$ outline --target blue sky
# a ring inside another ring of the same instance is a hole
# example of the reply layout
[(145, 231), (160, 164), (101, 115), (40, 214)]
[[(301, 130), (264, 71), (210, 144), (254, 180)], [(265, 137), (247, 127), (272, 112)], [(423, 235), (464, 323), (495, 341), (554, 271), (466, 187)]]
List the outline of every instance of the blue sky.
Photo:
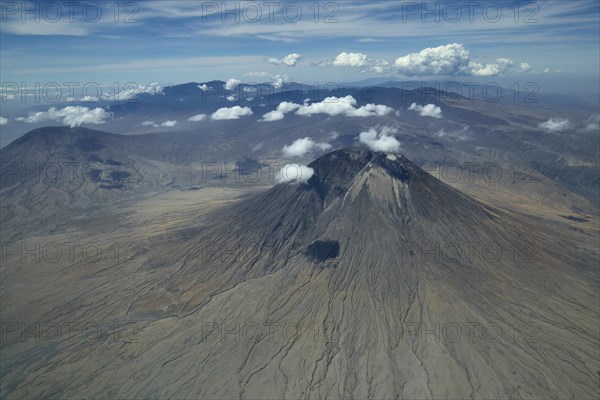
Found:
[[(467, 2), (347, 1), (311, 1), (304, 2), (228, 1), (223, 11), (220, 2), (170, 1), (139, 1), (81, 2), (71, 10), (67, 1), (45, 2), (2, 2), (2, 25), (0, 29), (2, 82), (36, 83), (59, 82), (96, 82), (103, 84), (134, 82), (141, 84), (156, 81), (165, 84), (235, 78), (247, 82), (266, 81), (277, 75), (286, 80), (306, 82), (345, 82), (377, 77), (392, 77), (398, 79), (448, 79), (537, 80), (564, 87), (594, 88), (588, 83), (599, 73), (599, 1), (593, 0), (520, 2), (519, 13), (515, 12), (515, 1), (480, 1), (478, 6), (469, 6)], [(271, 58), (281, 60), (290, 53), (301, 56), (293, 66), (267, 61)], [(398, 68), (395, 61), (402, 57), (417, 64)], [(236, 9), (236, 3), (241, 11), (238, 23), (234, 14), (222, 12)], [(343, 51), (352, 55), (344, 58), (334, 61)], [(421, 53), (428, 48), (437, 48), (432, 54)], [(441, 62), (454, 65), (439, 68)], [(442, 47), (457, 43), (460, 47)]]

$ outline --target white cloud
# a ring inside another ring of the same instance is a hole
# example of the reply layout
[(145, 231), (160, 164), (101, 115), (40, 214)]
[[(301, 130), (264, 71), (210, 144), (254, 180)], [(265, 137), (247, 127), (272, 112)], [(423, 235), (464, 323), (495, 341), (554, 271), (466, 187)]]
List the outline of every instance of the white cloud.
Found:
[(244, 76), (259, 77), (269, 77), (273, 74), (271, 74), (267, 72), (247, 72), (249, 73), (245, 73)]
[(261, 121), (270, 122), (282, 120), (287, 113), (297, 110), (296, 115), (309, 116), (315, 114), (326, 114), (330, 116), (344, 115), (350, 117), (362, 117), (385, 116), (392, 112), (393, 108), (384, 105), (368, 104), (364, 106), (356, 108), (357, 102), (351, 95), (344, 97), (327, 97), (321, 102), (309, 104), (308, 99), (301, 105), (289, 102), (284, 102), (280, 103), (276, 110), (264, 114)]
[(300, 107), (296, 113), (305, 116), (324, 113), (331, 116), (342, 115), (342, 114), (351, 117), (359, 117), (382, 116), (386, 115), (393, 111), (393, 109), (384, 105), (368, 104), (359, 108), (355, 108), (357, 102), (355, 98), (349, 95), (348, 96), (339, 98), (335, 97), (327, 97), (321, 102), (309, 104), (305, 104)]
[(241, 81), (236, 79), (230, 78), (232, 79), (228, 79), (224, 86), (225, 89), (229, 91), (234, 90), (238, 87), (237, 86), (241, 83)]
[(0, 118), (0, 126), (5, 125), (7, 124), (9, 120), (7, 118), (1, 117)]
[(297, 65), (298, 62), (301, 57), (301, 55), (297, 53), (293, 53), (281, 58), (283, 59), (270, 58), (266, 61), (269, 63), (277, 65), (285, 65), (289, 67), (293, 67)]
[(362, 67), (367, 65), (367, 55), (360, 53), (352, 53), (342, 52), (333, 60), (332, 65), (339, 67)]
[(419, 115), (425, 117), (441, 118), (441, 108), (432, 104), (428, 104), (424, 106), (419, 105), (415, 103), (412, 103), (408, 110), (419, 112)]
[(276, 109), (263, 115), (263, 117), (261, 121), (270, 122), (281, 120), (284, 118), (284, 115), (295, 110), (299, 109), (301, 106), (297, 104), (289, 102), (281, 102)]
[(332, 146), (328, 143), (316, 143), (313, 139), (309, 137), (299, 139), (295, 140), (292, 144), (288, 146), (284, 146), (283, 151), (284, 155), (288, 157), (302, 157), (316, 150), (320, 150), (325, 151), (331, 149)]
[[(68, 18), (60, 18), (54, 20), (56, 14), (50, 15), (54, 11), (33, 11), (34, 15), (30, 20), (39, 19), (34, 23), (24, 23), (19, 19), (9, 18), (8, 7), (6, 13), (3, 8), (2, 15), (2, 31), (17, 35), (28, 35), (51, 36), (57, 35), (74, 36), (84, 36), (90, 33), (96, 25), (91, 28), (85, 24), (80, 23), (76, 20), (72, 20), (68, 22)], [(39, 18), (41, 13), (45, 17)], [(19, 15), (19, 13), (13, 13), (12, 15)], [(48, 12), (48, 17), (46, 17), (46, 12)]]
[(284, 84), (289, 82), (290, 79), (288, 75), (284, 74), (273, 74), (266, 72), (251, 72), (244, 74), (244, 76), (259, 77), (269, 77), (272, 81), (271, 85), (277, 89), (281, 88)]
[(368, 104), (361, 107), (350, 111), (346, 114), (347, 116), (358, 117), (383, 116), (388, 114), (393, 111), (393, 109), (384, 105)]
[(440, 138), (444, 137), (458, 141), (464, 141), (468, 139), (469, 137), (470, 128), (468, 125), (464, 125), (461, 129), (449, 132), (444, 130), (443, 128), (438, 131), (435, 135)]
[(367, 145), (372, 151), (395, 152), (400, 151), (401, 143), (392, 135), (397, 133), (397, 129), (391, 127), (383, 126), (378, 133), (376, 128), (372, 128), (368, 131), (362, 132), (359, 135), (359, 141)]
[(235, 107), (226, 108), (228, 107), (221, 108), (214, 112), (211, 116), (211, 120), (234, 120), (244, 116), (248, 116), (253, 114), (251, 108), (247, 107), (233, 106)]
[(275, 178), (276, 182), (281, 183), (290, 183), (294, 182), (299, 183), (304, 183), (308, 181), (314, 174), (314, 170), (308, 166), (296, 164), (287, 164), (276, 174)]
[(522, 72), (529, 72), (533, 69), (532, 68), (528, 63), (520, 63), (519, 66), (519, 70)]
[(273, 80), (272, 85), (273, 87), (277, 89), (281, 88), (284, 84), (289, 82), (289, 78), (287, 75), (283, 74), (284, 75), (271, 75), (271, 79)]
[(150, 126), (154, 128), (156, 128), (160, 125), (152, 121), (145, 121), (141, 123), (141, 125), (146, 126)]
[(151, 120), (149, 120), (141, 123), (141, 125), (145, 126), (149, 126), (154, 128), (163, 127), (173, 127), (178, 124), (176, 120), (166, 120), (159, 124)]
[(236, 101), (236, 96), (232, 95), (228, 95), (226, 98), (226, 100), (232, 102)]
[(177, 121), (175, 120), (169, 120), (162, 122), (160, 126), (163, 127), (174, 127), (177, 123)]
[(135, 85), (134, 87), (128, 88), (120, 92), (115, 96), (108, 95), (103, 97), (108, 100), (114, 100), (123, 101), (132, 99), (141, 94), (148, 94), (152, 95), (163, 94), (164, 88), (160, 83), (156, 82), (152, 82), (145, 85)]
[(213, 87), (211, 86), (209, 86), (205, 83), (201, 85), (198, 85), (198, 88), (202, 91), (206, 92), (207, 91), (213, 91)]
[(514, 64), (512, 60), (504, 58), (497, 59), (495, 63), (487, 64), (482, 64), (471, 59), (470, 52), (461, 44), (453, 43), (433, 48), (426, 48), (417, 53), (413, 53), (400, 57), (395, 61), (395, 65), (400, 73), (408, 76), (431, 75), (460, 75), (483, 76), (495, 76), (505, 73), (513, 68)]
[(495, 76), (503, 74), (510, 70), (514, 69), (514, 64), (512, 60), (504, 58), (496, 59), (496, 62), (491, 64), (482, 64), (474, 61), (470, 61), (469, 64), (470, 74), (476, 76)]
[(378, 42), (379, 40), (372, 38), (367, 37), (365, 38), (361, 38), (357, 40), (357, 42), (362, 43), (371, 43)]
[(198, 114), (193, 116), (189, 118), (188, 117), (188, 121), (195, 122), (197, 122), (205, 120), (207, 117), (207, 115), (205, 114)]
[(320, 102), (309, 104), (304, 104), (297, 112), (298, 115), (310, 115), (323, 113), (332, 116), (343, 114), (352, 111), (357, 102), (352, 96), (347, 96), (342, 98), (332, 97), (328, 97)]
[(285, 102), (282, 102), (278, 105), (277, 110), (283, 112), (284, 114), (287, 113), (297, 110), (300, 106), (300, 105), (290, 102), (289, 102), (283, 101)]
[[(424, 34), (441, 38), (455, 37), (486, 45), (493, 43), (509, 44), (520, 41), (524, 43), (536, 43), (547, 41), (563, 43), (572, 43), (573, 35), (556, 36), (555, 31), (580, 26), (593, 27), (595, 22), (589, 15), (589, 1), (556, 1), (544, 2), (544, 6), (534, 18), (539, 19), (538, 27), (551, 29), (536, 29), (536, 35), (524, 35), (522, 29), (510, 27), (510, 16), (505, 15), (499, 23), (491, 24), (483, 19), (479, 13), (469, 25), (473, 29), (465, 29), (465, 24), (457, 23), (438, 24), (424, 27), (420, 15), (410, 16), (401, 23), (402, 30), (399, 30), (398, 18), (384, 18), (398, 11), (398, 3), (391, 1), (373, 1), (371, 2), (343, 2), (343, 18), (338, 14), (330, 17), (324, 14), (320, 18), (336, 23), (316, 23), (305, 14), (312, 12), (305, 9), (303, 18), (296, 23), (288, 23), (280, 17), (268, 23), (224, 24), (217, 23), (195, 28), (193, 34), (221, 37), (257, 38), (272, 41), (292, 42), (329, 39), (338, 39), (347, 41), (361, 37), (377, 40), (388, 38), (398, 39), (399, 34), (408, 41), (418, 41)], [(202, 17), (202, 7), (195, 7), (187, 1), (168, 1), (165, 6), (162, 2), (150, 2), (144, 9), (149, 7), (164, 8), (166, 11), (154, 12), (156, 17), (181, 18)], [(462, 15), (458, 17), (462, 23), (469, 19), (462, 2), (458, 2)], [(268, 20), (263, 8), (262, 22)], [(504, 8), (504, 14), (511, 12)], [(420, 7), (422, 2), (415, 2)], [(419, 7), (420, 12), (426, 11)], [(180, 28), (176, 33), (182, 33)], [(185, 6), (178, 5), (182, 2)]]
[[(80, 99), (80, 101), (85, 102), (95, 102), (99, 101), (99, 98), (97, 97), (86, 95)], [(72, 100), (75, 101), (75, 99)]]
[(590, 116), (585, 127), (584, 128), (585, 131), (596, 131), (600, 130), (600, 114), (597, 114)]
[(280, 34), (274, 34), (270, 33), (267, 35), (256, 35), (256, 39), (257, 38), (264, 40), (275, 42), (294, 43), (298, 42), (298, 39), (297, 39), (286, 37)]
[(375, 60), (374, 64), (371, 68), (371, 71), (380, 74), (388, 72), (390, 69), (390, 63), (387, 61), (382, 59), (379, 59)]
[(564, 119), (556, 118), (558, 119), (551, 118), (547, 121), (539, 124), (538, 127), (547, 130), (551, 132), (560, 132), (565, 130), (571, 128), (572, 124), (568, 119)]
[(50, 120), (59, 121), (63, 124), (71, 127), (71, 128), (79, 126), (83, 124), (103, 124), (106, 119), (110, 118), (111, 114), (105, 110), (101, 108), (90, 109), (86, 107), (78, 106), (67, 106), (67, 107), (60, 109), (53, 107), (44, 112), (40, 112), (30, 113), (27, 118), (21, 117), (16, 119), (28, 123), (37, 123)]

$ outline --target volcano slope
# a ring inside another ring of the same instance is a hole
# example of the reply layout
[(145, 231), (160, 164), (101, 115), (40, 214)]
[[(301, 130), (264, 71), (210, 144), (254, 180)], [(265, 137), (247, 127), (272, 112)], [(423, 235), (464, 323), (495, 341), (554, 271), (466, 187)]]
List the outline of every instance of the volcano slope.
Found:
[(595, 398), (598, 394), (599, 354), (597, 248), (597, 233), (583, 232), (573, 236), (542, 220), (522, 217), (478, 202), (425, 173), (401, 155), (388, 155), (360, 149), (347, 149), (326, 154), (309, 165), (315, 173), (306, 183), (282, 184), (200, 217), (193, 225), (152, 238), (139, 249), (137, 264), (69, 274), (59, 282), (69, 288), (60, 301), (32, 313), (43, 322), (128, 320), (136, 326), (132, 335), (114, 340), (20, 341), (18, 334), (3, 342), (2, 381), (3, 397), (68, 397), (258, 399), (281, 398)]

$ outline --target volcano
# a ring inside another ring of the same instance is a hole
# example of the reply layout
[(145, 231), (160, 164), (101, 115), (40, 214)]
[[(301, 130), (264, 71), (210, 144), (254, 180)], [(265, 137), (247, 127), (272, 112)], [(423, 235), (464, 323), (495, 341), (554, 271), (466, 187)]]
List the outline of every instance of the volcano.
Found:
[[(10, 387), (12, 396), (26, 395), (70, 397), (104, 395), (115, 397), (256, 398), (594, 398), (598, 393), (598, 283), (593, 254), (576, 247), (567, 232), (547, 236), (549, 226), (476, 200), (437, 180), (401, 155), (351, 148), (328, 153), (308, 165), (315, 173), (304, 183), (283, 183), (198, 218), (192, 226), (159, 236), (138, 250), (142, 265), (105, 272), (116, 284), (87, 286), (81, 295), (110, 302), (112, 316), (136, 321), (135, 343), (52, 343), (34, 353), (49, 357), (43, 368), (11, 358), (11, 373), (3, 374), (3, 387)], [(86, 315), (86, 308), (69, 302), (47, 314), (52, 322), (63, 315)], [(33, 388), (20, 384), (34, 373), (41, 377)], [(561, 237), (566, 245), (558, 246), (555, 238)], [(93, 370), (82, 378), (82, 369)], [(130, 374), (119, 373), (125, 365)], [(89, 352), (100, 345), (103, 351)]]
[(202, 273), (213, 273), (233, 285), (239, 279), (248, 279), (281, 270), (292, 271), (319, 271), (329, 267), (334, 269), (335, 290), (348, 291), (354, 280), (383, 279), (375, 285), (393, 284), (402, 296), (409, 296), (416, 288), (415, 268), (408, 265), (427, 253), (434, 262), (440, 261), (440, 245), (455, 244), (455, 250), (462, 252), (461, 245), (495, 243), (499, 237), (508, 242), (499, 232), (503, 232), (500, 215), (434, 178), (400, 155), (388, 155), (361, 149), (348, 149), (327, 154), (308, 165), (315, 173), (306, 183), (281, 184), (266, 192), (223, 210), (198, 224), (199, 228), (184, 231), (176, 241), (185, 241), (192, 237), (197, 240), (192, 247), (180, 252), (188, 265), (196, 259), (205, 261)]

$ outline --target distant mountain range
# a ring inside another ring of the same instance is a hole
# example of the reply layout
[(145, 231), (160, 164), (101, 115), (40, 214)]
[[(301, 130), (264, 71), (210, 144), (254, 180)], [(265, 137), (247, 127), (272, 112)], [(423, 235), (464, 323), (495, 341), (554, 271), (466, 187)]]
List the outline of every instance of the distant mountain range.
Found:
[[(300, 87), (294, 98), (288, 98), (289, 93), (271, 90), (266, 101), (230, 102), (218, 95), (207, 96), (197, 82), (165, 88), (163, 94), (143, 94), (134, 101), (108, 105), (115, 119), (99, 126), (114, 133), (83, 128), (45, 127), (32, 130), (0, 150), (2, 162), (2, 220), (21, 224), (33, 215), (27, 211), (33, 207), (49, 210), (47, 218), (53, 215), (60, 221), (58, 203), (89, 207), (106, 202), (174, 189), (182, 190), (225, 184), (227, 175), (234, 176), (238, 164), (250, 159), (273, 167), (293, 161), (309, 161), (311, 154), (297, 160), (286, 158), (281, 149), (297, 139), (308, 137), (337, 149), (357, 145), (359, 133), (378, 126), (397, 130), (396, 136), (402, 143), (402, 152), (420, 166), (436, 170), (438, 178), (445, 169), (461, 168), (459, 181), (468, 179), (465, 162), (478, 164), (476, 176), (485, 181), (485, 169), (500, 170), (497, 181), (498, 189), (521, 194), (544, 204), (563, 204), (574, 212), (591, 212), (599, 208), (600, 167), (598, 161), (597, 133), (591, 131), (547, 132), (537, 125), (548, 120), (548, 110), (544, 108), (522, 108), (452, 97), (438, 91), (428, 89), (409, 91), (393, 87), (338, 88), (333, 92), (318, 93), (322, 100), (325, 96), (353, 96), (358, 108), (372, 103), (394, 109), (386, 115), (363, 117), (321, 114), (304, 116), (288, 113), (281, 121), (262, 122), (263, 115), (273, 110), (283, 101), (302, 103), (310, 98), (309, 104), (318, 101), (308, 87)], [(187, 118), (202, 113), (209, 115), (221, 107), (238, 105), (251, 108), (254, 114), (235, 120), (190, 122)], [(409, 109), (412, 103), (436, 105), (441, 111), (441, 118), (431, 118)], [(141, 123), (149, 120), (162, 121), (167, 119), (179, 122), (172, 128), (154, 128)], [(77, 179), (64, 180), (71, 163), (80, 165)], [(61, 179), (48, 179), (40, 174), (52, 175), (57, 164), (62, 168)], [(222, 87), (226, 82), (212, 81), (205, 86)], [(259, 184), (273, 185), (265, 173)], [(536, 175), (531, 182), (519, 182), (521, 178)], [(244, 84), (235, 92), (244, 93)], [(27, 174), (28, 168), (38, 172)]]

